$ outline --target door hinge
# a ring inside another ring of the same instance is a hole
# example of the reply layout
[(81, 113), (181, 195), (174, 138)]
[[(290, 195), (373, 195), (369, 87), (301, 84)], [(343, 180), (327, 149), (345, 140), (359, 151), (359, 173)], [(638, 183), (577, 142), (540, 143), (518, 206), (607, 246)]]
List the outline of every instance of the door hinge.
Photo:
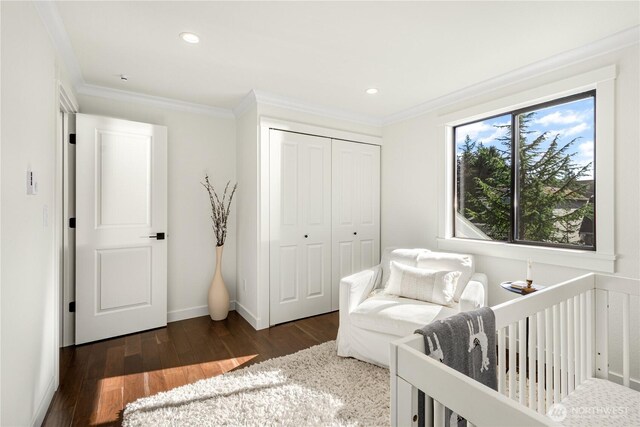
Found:
[(69, 218), (69, 228), (71, 228), (75, 229), (76, 227), (76, 219), (74, 216), (73, 218)]
[(69, 303), (69, 312), (73, 313), (74, 312), (76, 311), (76, 305), (75, 301)]
[(69, 143), (75, 145), (76, 143), (76, 134), (74, 133), (70, 133), (69, 136)]

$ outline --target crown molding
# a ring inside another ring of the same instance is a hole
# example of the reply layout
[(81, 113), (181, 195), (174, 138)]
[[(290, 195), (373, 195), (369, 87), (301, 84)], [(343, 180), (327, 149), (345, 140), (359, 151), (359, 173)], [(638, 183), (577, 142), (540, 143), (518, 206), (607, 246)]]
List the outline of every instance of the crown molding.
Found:
[(89, 84), (83, 84), (75, 88), (77, 93), (84, 95), (111, 99), (126, 102), (130, 102), (149, 105), (162, 108), (192, 113), (201, 114), (222, 118), (233, 118), (235, 117), (232, 111), (227, 109), (173, 99), (150, 95)]
[(81, 94), (130, 102), (142, 103), (164, 108), (225, 118), (238, 117), (243, 114), (255, 103), (268, 105), (329, 118), (378, 127), (384, 126), (410, 119), (433, 110), (519, 82), (597, 56), (625, 48), (640, 41), (640, 26), (635, 26), (584, 46), (567, 51), (439, 97), (382, 118), (374, 116), (327, 107), (258, 90), (251, 90), (233, 110), (211, 106), (94, 85), (86, 83), (61, 17), (54, 1), (34, 1), (33, 3), (50, 36), (55, 47), (64, 63), (77, 92)]
[(318, 116), (378, 127), (382, 126), (382, 120), (377, 117), (369, 115), (356, 113), (305, 102), (298, 100), (273, 94), (260, 90), (252, 90), (258, 104), (270, 105), (304, 113), (313, 114)]
[(34, 1), (32, 3), (37, 11), (51, 39), (54, 46), (61, 58), (72, 82), (75, 87), (85, 83), (84, 79), (70, 40), (65, 28), (64, 23), (60, 15), (57, 7), (54, 1)]
[(622, 49), (640, 42), (640, 26), (634, 26), (584, 46), (569, 50), (481, 82), (428, 101), (413, 107), (388, 116), (382, 121), (382, 125), (388, 125), (407, 120), (428, 112), (469, 98), (487, 93), (498, 88), (514, 84), (588, 59)]
[(239, 117), (249, 110), (252, 106), (256, 104), (256, 95), (253, 89), (246, 94), (233, 110), (233, 114), (234, 114), (236, 118)]

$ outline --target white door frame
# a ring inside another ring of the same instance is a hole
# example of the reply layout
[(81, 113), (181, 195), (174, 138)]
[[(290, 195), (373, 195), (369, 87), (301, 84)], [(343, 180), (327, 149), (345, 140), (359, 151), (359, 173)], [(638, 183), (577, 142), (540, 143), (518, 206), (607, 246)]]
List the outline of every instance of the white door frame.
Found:
[(53, 199), (54, 203), (51, 222), (53, 226), (54, 238), (53, 264), (54, 302), (54, 317), (53, 321), (54, 327), (54, 372), (55, 378), (54, 389), (58, 389), (59, 381), (59, 356), (62, 339), (63, 299), (63, 289), (64, 281), (62, 276), (63, 272), (63, 236), (64, 228), (63, 196), (64, 192), (63, 183), (63, 153), (64, 145), (68, 141), (63, 137), (62, 114), (75, 114), (79, 109), (71, 91), (60, 81), (56, 81), (56, 90), (56, 134), (53, 139), (55, 146), (55, 178)]
[(269, 159), (270, 149), (269, 134), (271, 129), (302, 133), (360, 143), (364, 143), (382, 146), (383, 141), (382, 137), (363, 134), (306, 124), (263, 116), (259, 118), (258, 165), (258, 201), (256, 246), (257, 250), (257, 281), (256, 285), (257, 299), (257, 313), (246, 313), (253, 318), (251, 324), (258, 330), (268, 328), (270, 323), (270, 284), (269, 255), (270, 201), (269, 196), (270, 178)]

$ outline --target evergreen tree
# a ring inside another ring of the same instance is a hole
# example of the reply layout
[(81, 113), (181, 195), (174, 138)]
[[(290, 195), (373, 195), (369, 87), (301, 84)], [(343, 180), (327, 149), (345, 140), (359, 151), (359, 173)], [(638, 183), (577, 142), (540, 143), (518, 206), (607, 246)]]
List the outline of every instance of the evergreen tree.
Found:
[[(578, 137), (562, 143), (559, 134), (552, 135), (548, 132), (537, 134), (529, 127), (536, 113), (530, 112), (515, 116), (518, 123), (518, 174), (519, 198), (518, 239), (538, 242), (575, 243), (583, 217), (593, 218), (593, 203), (588, 203), (590, 187), (580, 180), (590, 172), (591, 165), (578, 165), (570, 148), (577, 142)], [(511, 124), (495, 126), (505, 130), (504, 135), (497, 139), (501, 147), (487, 146), (466, 136), (457, 159), (458, 175), (458, 211), (494, 240), (507, 240), (511, 232)]]

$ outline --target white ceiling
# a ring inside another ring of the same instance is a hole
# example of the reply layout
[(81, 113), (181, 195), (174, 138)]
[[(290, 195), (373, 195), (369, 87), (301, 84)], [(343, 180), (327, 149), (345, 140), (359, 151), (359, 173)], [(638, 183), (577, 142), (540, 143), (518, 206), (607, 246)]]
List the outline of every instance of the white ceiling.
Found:
[[(640, 20), (640, 2), (587, 1), (551, 2), (297, 2), (93, 2), (58, 2), (58, 8), (86, 83), (230, 109), (236, 106), (250, 90), (256, 89), (313, 104), (381, 118), (571, 49), (583, 46), (639, 24)], [(188, 45), (177, 36), (185, 30), (200, 35), (200, 45)], [(372, 97), (364, 92), (369, 87), (379, 87), (380, 93)], [(119, 80), (120, 73), (130, 76), (126, 83)]]

